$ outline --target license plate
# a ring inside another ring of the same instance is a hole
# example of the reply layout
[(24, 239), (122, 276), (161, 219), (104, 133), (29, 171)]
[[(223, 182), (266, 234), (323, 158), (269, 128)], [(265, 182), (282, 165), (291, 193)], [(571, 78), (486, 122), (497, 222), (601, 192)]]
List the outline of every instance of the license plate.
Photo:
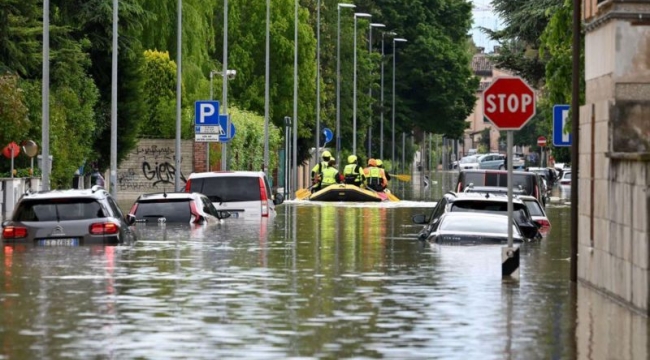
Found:
[(55, 239), (41, 239), (36, 242), (40, 246), (78, 246), (79, 244), (79, 239), (77, 238), (59, 238)]
[(231, 215), (232, 218), (239, 218), (239, 212), (232, 212)]

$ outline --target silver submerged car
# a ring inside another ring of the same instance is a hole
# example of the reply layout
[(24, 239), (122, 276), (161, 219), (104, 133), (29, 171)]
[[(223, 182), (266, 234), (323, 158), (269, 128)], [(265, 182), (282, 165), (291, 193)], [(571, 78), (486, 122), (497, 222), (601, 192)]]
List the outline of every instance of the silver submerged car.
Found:
[(524, 238), (521, 233), (519, 228), (515, 222), (508, 224), (508, 218), (506, 215), (482, 213), (449, 212), (443, 215), (440, 219), (440, 223), (436, 230), (429, 235), (428, 241), (432, 243), (455, 245), (499, 244), (505, 244), (508, 240), (508, 225), (513, 226), (513, 242), (523, 242)]
[(130, 227), (135, 220), (124, 215), (111, 195), (104, 189), (96, 185), (92, 189), (55, 190), (35, 193), (26, 193), (20, 198), (10, 219), (2, 223), (2, 239), (3, 243), (24, 244), (32, 244), (38, 246), (75, 246), (93, 244), (119, 244), (131, 242), (136, 240), (136, 236)]

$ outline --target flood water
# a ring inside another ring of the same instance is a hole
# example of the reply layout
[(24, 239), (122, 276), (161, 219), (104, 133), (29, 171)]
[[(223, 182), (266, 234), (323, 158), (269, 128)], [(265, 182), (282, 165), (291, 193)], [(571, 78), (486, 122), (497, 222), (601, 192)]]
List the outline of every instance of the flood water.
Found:
[[(4, 245), (0, 258), (0, 359), (125, 358), (156, 359), (176, 358), (199, 359), (247, 358), (252, 359), (320, 358), (457, 359), (648, 359), (648, 320), (629, 311), (583, 285), (573, 287), (570, 282), (569, 208), (561, 198), (546, 208), (553, 229), (544, 241), (521, 244), (521, 279), (517, 282), (501, 280), (501, 246), (451, 246), (432, 248), (414, 238), (421, 227), (411, 223), (411, 215), (430, 211), (441, 194), (452, 187), (454, 174), (432, 175), (428, 187), (402, 183), (395, 192), (406, 201), (384, 204), (286, 202), (277, 208), (276, 218), (254, 221), (231, 219), (210, 227), (158, 226), (139, 228), (142, 238), (133, 245), (112, 247), (43, 248)], [(555, 189), (554, 195), (567, 198), (569, 189)], [(130, 202), (120, 206), (128, 211)]]

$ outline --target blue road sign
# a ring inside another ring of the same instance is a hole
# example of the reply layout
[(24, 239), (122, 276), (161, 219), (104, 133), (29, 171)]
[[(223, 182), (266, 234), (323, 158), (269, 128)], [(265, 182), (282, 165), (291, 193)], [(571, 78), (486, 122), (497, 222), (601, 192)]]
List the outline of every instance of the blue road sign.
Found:
[(570, 105), (554, 105), (553, 110), (553, 145), (557, 147), (566, 147), (571, 146), (572, 142), (572, 137), (570, 132), (565, 132), (566, 125), (568, 118), (568, 114), (570, 109)]
[(325, 134), (325, 143), (330, 143), (333, 138), (333, 134), (332, 130), (328, 128), (324, 128), (323, 131), (324, 136)]
[(195, 101), (195, 140), (209, 142), (211, 141), (226, 142), (230, 141), (235, 135), (235, 127), (231, 120), (229, 130), (227, 132), (229, 119), (230, 115), (219, 114), (219, 101)]
[(206, 125), (218, 125), (219, 121), (219, 108), (220, 106), (219, 101), (195, 101), (195, 125), (199, 126)]

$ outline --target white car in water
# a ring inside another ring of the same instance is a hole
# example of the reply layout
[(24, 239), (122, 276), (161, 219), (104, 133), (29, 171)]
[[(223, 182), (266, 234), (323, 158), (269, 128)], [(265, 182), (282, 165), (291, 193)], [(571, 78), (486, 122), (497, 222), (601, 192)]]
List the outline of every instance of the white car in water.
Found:
[(469, 155), (471, 156), (466, 156), (461, 159), (458, 163), (458, 169), (462, 171), (462, 170), (471, 169), (478, 169), (479, 165), (479, 159), (480, 155)]

